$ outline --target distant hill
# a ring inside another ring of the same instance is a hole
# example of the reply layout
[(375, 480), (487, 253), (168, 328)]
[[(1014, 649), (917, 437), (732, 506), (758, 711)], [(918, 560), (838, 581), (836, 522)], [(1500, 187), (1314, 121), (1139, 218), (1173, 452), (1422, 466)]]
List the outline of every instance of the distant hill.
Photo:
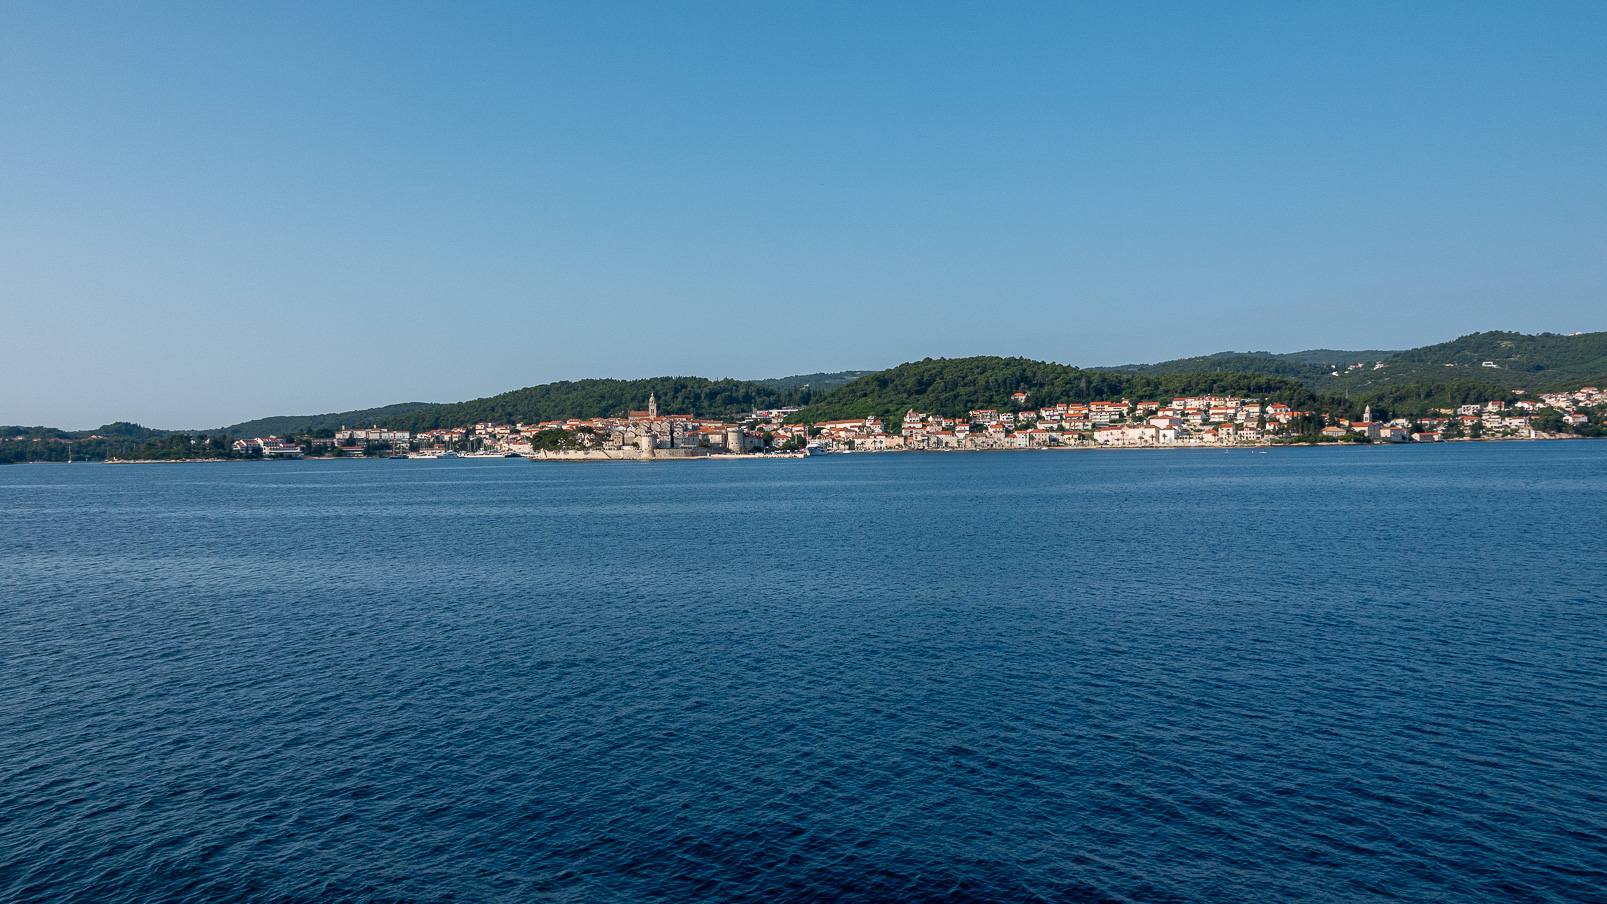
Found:
[(1145, 365), (1122, 365), (1098, 370), (1109, 372), (1151, 376), (1208, 372), (1233, 372), (1256, 373), (1285, 377), (1303, 382), (1314, 381), (1327, 371), (1318, 366), (1291, 360), (1261, 352), (1223, 352), (1211, 355), (1180, 359)]
[(646, 410), (649, 394), (656, 395), (660, 414), (687, 414), (700, 417), (736, 417), (756, 409), (808, 403), (816, 395), (810, 390), (784, 390), (753, 382), (728, 379), (713, 380), (697, 377), (659, 377), (637, 380), (596, 379), (547, 383), (472, 401), (429, 407), (380, 419), (380, 424), (400, 429), (423, 430), (485, 422), (526, 423), (574, 418), (622, 416), (632, 410)]
[(1493, 363), (1498, 369), (1523, 373), (1546, 374), (1552, 377), (1581, 377), (1607, 372), (1607, 331), (1565, 336), (1547, 333), (1532, 335), (1510, 332), (1486, 332), (1467, 335), (1452, 341), (1400, 352), (1393, 362), (1482, 367), (1485, 362)]
[(115, 422), (93, 430), (67, 431), (49, 427), (0, 426), (0, 464), (24, 462), (50, 462), (103, 460), (109, 456), (125, 455), (145, 444), (171, 435), (170, 431), (157, 430), (126, 422)]
[(1384, 368), (1366, 367), (1322, 376), (1307, 384), (1326, 392), (1365, 395), (1421, 384), (1463, 380), (1480, 382), (1508, 389), (1535, 391), (1576, 388), (1585, 383), (1598, 383), (1607, 371), (1607, 331), (1569, 336), (1553, 334), (1528, 335), (1510, 332), (1486, 332), (1467, 335), (1451, 341), (1404, 351), (1382, 361)]
[(105, 437), (111, 437), (147, 439), (169, 435), (172, 431), (148, 428), (136, 423), (126, 422), (115, 422), (104, 426), (92, 431), (87, 431), (87, 435), (97, 435)]
[(50, 427), (38, 426), (5, 425), (0, 427), (0, 439), (11, 439), (15, 438), (24, 440), (77, 439), (80, 434), (74, 431), (68, 431)]
[(796, 391), (807, 386), (818, 392), (846, 384), (860, 377), (877, 372), (869, 370), (851, 370), (831, 373), (818, 373), (777, 378), (754, 380), (756, 384), (779, 390)]
[(1213, 370), (1268, 374), (1294, 379), (1319, 392), (1356, 398), (1381, 393), (1392, 394), (1407, 387), (1469, 381), (1507, 390), (1520, 389), (1531, 391), (1572, 388), (1585, 383), (1600, 383), (1607, 372), (1607, 331), (1569, 336), (1554, 334), (1530, 335), (1510, 332), (1473, 333), (1449, 342), (1402, 351), (1348, 351), (1321, 349), (1283, 354), (1260, 352), (1229, 352), (1143, 365), (1121, 365), (1108, 370), (1139, 375), (1181, 374)]
[(142, 440), (164, 436), (174, 432), (144, 427), (138, 424), (127, 422), (114, 422), (92, 430), (72, 431), (49, 427), (0, 426), (0, 438), (9, 439), (20, 437), (29, 440), (37, 438), (42, 440), (59, 439), (79, 440), (94, 436), (110, 438)]
[(261, 418), (236, 424), (213, 431), (239, 437), (250, 437), (302, 433), (313, 430), (334, 429), (344, 426), (366, 426), (383, 422), (390, 418), (429, 408), (438, 407), (437, 403), (408, 402), (375, 408), (325, 414), (280, 416)]

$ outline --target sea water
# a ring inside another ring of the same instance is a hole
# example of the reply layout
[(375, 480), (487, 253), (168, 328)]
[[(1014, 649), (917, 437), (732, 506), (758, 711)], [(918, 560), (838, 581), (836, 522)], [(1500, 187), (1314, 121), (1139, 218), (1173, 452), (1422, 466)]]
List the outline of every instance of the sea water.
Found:
[(852, 455), (799, 460), (565, 464), (473, 460), (0, 467), (0, 901), (154, 902), (495, 901), (1603, 901), (1607, 887), (1607, 441), (1362, 448)]

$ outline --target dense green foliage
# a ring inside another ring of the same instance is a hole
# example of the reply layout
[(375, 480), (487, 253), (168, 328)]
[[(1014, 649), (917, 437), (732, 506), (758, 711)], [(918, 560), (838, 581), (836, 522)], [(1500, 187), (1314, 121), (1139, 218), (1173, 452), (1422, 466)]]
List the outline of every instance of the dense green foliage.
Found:
[(172, 434), (148, 440), (135, 447), (121, 451), (113, 457), (133, 461), (171, 461), (202, 458), (230, 458), (239, 457), (232, 451), (230, 439), (224, 435), (186, 434)]
[(577, 450), (592, 447), (599, 439), (590, 426), (582, 426), (572, 431), (557, 428), (538, 431), (530, 436), (530, 444), (537, 451)]
[(539, 431), (530, 436), (530, 443), (533, 449), (540, 451), (552, 451), (573, 447), (573, 442), (570, 432), (562, 429), (550, 429)]
[(893, 426), (909, 409), (956, 418), (976, 408), (1012, 409), (1011, 394), (1021, 391), (1030, 393), (1026, 407), (1099, 400), (1169, 401), (1175, 397), (1213, 394), (1242, 396), (1282, 402), (1297, 408), (1320, 407), (1324, 401), (1300, 383), (1275, 376), (1240, 373), (1197, 373), (1151, 376), (1094, 371), (1027, 359), (984, 356), (958, 359), (922, 359), (855, 380), (801, 411), (793, 420), (809, 423), (877, 415)]
[(1452, 408), (1467, 404), (1481, 404), (1491, 401), (1513, 402), (1520, 398), (1508, 390), (1490, 383), (1468, 379), (1454, 379), (1448, 381), (1433, 383), (1413, 383), (1386, 387), (1371, 393), (1355, 397), (1350, 402), (1351, 408), (1358, 404), (1369, 405), (1389, 418), (1428, 415), (1437, 409)]
[(5, 439), (0, 441), (0, 464), (32, 462), (66, 462), (70, 454), (74, 460), (97, 460), (105, 457), (107, 447), (103, 441), (71, 442), (50, 439), (26, 440)]
[(214, 432), (240, 437), (285, 436), (323, 430), (331, 431), (343, 427), (364, 427), (384, 423), (390, 418), (429, 408), (437, 407), (437, 403), (407, 402), (376, 408), (312, 415), (276, 416), (257, 419), (221, 428)]
[(72, 438), (65, 437), (14, 439), (17, 433), (4, 433), (6, 439), (0, 440), (0, 463), (88, 461), (102, 461), (108, 458), (130, 460), (172, 460), (209, 457), (232, 457), (227, 437), (212, 437), (149, 431), (143, 431), (142, 435), (106, 435), (85, 433), (82, 437)]
[(702, 417), (739, 417), (756, 408), (770, 408), (805, 403), (814, 396), (809, 390), (794, 392), (770, 388), (751, 382), (726, 379), (717, 381), (693, 377), (660, 377), (631, 381), (604, 379), (558, 382), (534, 386), (483, 399), (434, 407), (383, 419), (381, 424), (401, 429), (420, 430), (459, 426), (481, 422), (508, 423), (529, 423), (575, 418), (622, 416), (632, 410), (645, 410), (650, 393), (656, 395), (660, 414), (685, 414)]

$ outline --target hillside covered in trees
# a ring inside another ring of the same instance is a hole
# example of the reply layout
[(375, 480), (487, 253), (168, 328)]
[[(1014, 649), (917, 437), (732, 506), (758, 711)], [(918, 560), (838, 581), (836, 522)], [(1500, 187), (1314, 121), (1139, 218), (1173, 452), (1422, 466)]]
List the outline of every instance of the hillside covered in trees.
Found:
[(334, 430), (343, 427), (364, 427), (383, 422), (389, 418), (425, 409), (437, 407), (439, 403), (406, 402), (375, 408), (311, 415), (275, 416), (255, 419), (221, 428), (211, 432), (242, 437), (266, 436), (271, 435), (282, 436), (293, 433), (304, 433), (317, 430)]
[(1485, 361), (1496, 365), (1495, 370), (1544, 376), (1548, 381), (1590, 379), (1607, 374), (1607, 332), (1584, 333), (1568, 336), (1549, 333), (1531, 335), (1512, 332), (1494, 331), (1470, 334), (1449, 342), (1403, 351), (1389, 361), (1401, 364), (1420, 364), (1482, 367)]
[(1470, 334), (1451, 341), (1398, 352), (1318, 350), (1281, 354), (1262, 352), (1229, 352), (1142, 365), (1122, 365), (1109, 370), (1138, 375), (1159, 375), (1217, 371), (1261, 373), (1298, 380), (1317, 392), (1355, 397), (1402, 392), (1408, 396), (1422, 392), (1416, 384), (1441, 385), (1474, 382), (1503, 390), (1549, 391), (1575, 389), (1582, 385), (1607, 382), (1607, 331), (1564, 336), (1545, 332), (1537, 335), (1495, 331)]

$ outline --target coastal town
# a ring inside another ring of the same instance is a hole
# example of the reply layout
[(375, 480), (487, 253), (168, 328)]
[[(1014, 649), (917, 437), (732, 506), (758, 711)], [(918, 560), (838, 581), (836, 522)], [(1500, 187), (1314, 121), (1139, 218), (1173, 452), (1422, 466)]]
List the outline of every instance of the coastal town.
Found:
[(1494, 401), (1435, 410), (1430, 417), (1375, 419), (1369, 407), (1359, 419), (1344, 419), (1237, 396), (1198, 396), (1146, 401), (1125, 399), (1033, 406), (1030, 392), (1016, 392), (1008, 409), (973, 409), (960, 418), (909, 410), (891, 426), (878, 416), (809, 423), (792, 422), (799, 408), (757, 409), (739, 423), (659, 412), (656, 399), (649, 397), (646, 408), (623, 416), (507, 424), (484, 423), (414, 432), (379, 427), (343, 428), (328, 436), (264, 437), (234, 440), (232, 452), (254, 458), (349, 457), (524, 457), (539, 460), (661, 459), (740, 456), (790, 456), (850, 452), (989, 450), (1120, 447), (1233, 447), (1298, 442), (1423, 443), (1469, 440), (1561, 438), (1600, 420), (1607, 394), (1591, 385), (1572, 392), (1539, 394), (1512, 402)]

